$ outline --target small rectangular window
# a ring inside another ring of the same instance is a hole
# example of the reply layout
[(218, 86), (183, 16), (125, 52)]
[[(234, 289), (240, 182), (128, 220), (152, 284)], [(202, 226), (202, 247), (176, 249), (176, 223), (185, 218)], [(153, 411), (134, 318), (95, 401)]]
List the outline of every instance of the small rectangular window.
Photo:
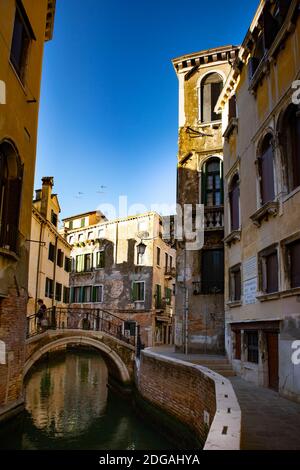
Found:
[(84, 286), (83, 289), (83, 295), (82, 302), (85, 303), (90, 303), (92, 300), (92, 286)]
[(171, 305), (172, 295), (172, 290), (169, 288), (165, 288), (165, 300), (167, 305)]
[(279, 272), (278, 259), (277, 248), (271, 247), (259, 253), (260, 282), (260, 290), (265, 293), (274, 293), (279, 291)]
[(53, 280), (46, 278), (45, 289), (45, 297), (49, 298), (53, 298)]
[(54, 262), (55, 258), (55, 245), (50, 242), (49, 245), (48, 259), (53, 262)]
[(90, 272), (92, 270), (93, 266), (93, 254), (91, 253), (89, 253), (84, 255), (84, 271), (86, 272)]
[(84, 255), (77, 255), (76, 258), (76, 271), (77, 273), (85, 271), (84, 270)]
[(101, 285), (97, 286), (93, 286), (93, 302), (98, 303), (104, 302), (103, 301), (103, 286)]
[(156, 283), (155, 296), (155, 308), (158, 309), (162, 308), (162, 300), (161, 289), (161, 285), (157, 284)]
[(66, 305), (67, 304), (70, 302), (70, 288), (64, 286), (63, 291), (63, 301)]
[(224, 293), (224, 252), (221, 248), (216, 250), (202, 250), (201, 255), (201, 275), (202, 279), (201, 284), (201, 290), (203, 295), (210, 294)]
[(289, 263), (289, 268), (290, 286), (291, 288), (295, 288), (300, 287), (300, 240), (290, 243), (287, 247), (288, 251)]
[(236, 266), (235, 266), (229, 270), (229, 280), (230, 284), (229, 287), (230, 301), (234, 302), (235, 301), (240, 301), (241, 299), (241, 268), (240, 264)]
[(55, 296), (55, 300), (57, 301), (61, 301), (62, 293), (62, 284), (58, 283), (56, 283)]
[(132, 301), (137, 301), (144, 302), (145, 298), (145, 286), (143, 281), (141, 282), (137, 281), (139, 282), (133, 282), (132, 285)]
[(105, 268), (105, 251), (103, 250), (96, 252), (96, 267), (99, 268)]
[(60, 249), (58, 249), (57, 252), (57, 264), (59, 267), (63, 267), (64, 258), (64, 254), (62, 250)]
[(81, 221), (81, 225), (80, 223), (81, 228), (85, 227), (85, 222), (86, 224), (85, 218), (82, 218)]
[(157, 248), (156, 258), (156, 262), (157, 266), (160, 266), (160, 260), (161, 250), (158, 246)]
[(51, 211), (51, 223), (56, 227), (57, 227), (58, 219), (58, 217), (56, 213), (52, 210)]
[(71, 272), (71, 259), (67, 257), (65, 257), (64, 268), (65, 271), (69, 273)]

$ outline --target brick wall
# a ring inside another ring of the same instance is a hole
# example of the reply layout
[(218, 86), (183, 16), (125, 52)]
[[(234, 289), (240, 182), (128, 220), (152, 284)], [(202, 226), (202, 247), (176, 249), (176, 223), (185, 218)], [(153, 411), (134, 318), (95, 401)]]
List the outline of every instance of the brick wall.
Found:
[(166, 358), (158, 358), (147, 352), (142, 352), (141, 359), (138, 387), (139, 391), (144, 398), (160, 408), (196, 432), (197, 438), (200, 442), (204, 443), (207, 437), (208, 427), (204, 422), (204, 411), (208, 412), (210, 416), (210, 424), (213, 419), (216, 410), (215, 391), (215, 385), (213, 380), (206, 376), (201, 372), (181, 362), (175, 363)]
[(23, 289), (19, 292), (15, 289), (10, 289), (8, 297), (0, 300), (0, 339), (4, 342), (6, 351), (5, 358), (5, 364), (0, 364), (0, 416), (4, 410), (14, 406), (23, 398), (23, 379), (24, 355), (26, 324), (26, 314), (27, 296)]
[(193, 432), (199, 445), (205, 445), (204, 449), (240, 449), (241, 415), (240, 408), (230, 382), (225, 378), (207, 368), (171, 358), (147, 350), (142, 352), (141, 359), (136, 376), (138, 391), (144, 400), (158, 408), (168, 415), (182, 423)]

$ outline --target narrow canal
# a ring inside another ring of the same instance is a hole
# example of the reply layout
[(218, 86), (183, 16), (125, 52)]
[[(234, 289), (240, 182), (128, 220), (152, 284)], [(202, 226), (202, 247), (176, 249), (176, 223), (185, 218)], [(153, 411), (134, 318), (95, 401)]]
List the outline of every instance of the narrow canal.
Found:
[(108, 373), (105, 362), (99, 353), (91, 351), (70, 350), (66, 354), (52, 356), (40, 362), (34, 368), (27, 379), (25, 385), (26, 399), (26, 409), (24, 413), (0, 428), (0, 449), (81, 449), (110, 450), (114, 449), (127, 450), (141, 449), (145, 450), (168, 449), (175, 448), (172, 444), (140, 416), (136, 415), (134, 408), (129, 401), (125, 401), (107, 388)]

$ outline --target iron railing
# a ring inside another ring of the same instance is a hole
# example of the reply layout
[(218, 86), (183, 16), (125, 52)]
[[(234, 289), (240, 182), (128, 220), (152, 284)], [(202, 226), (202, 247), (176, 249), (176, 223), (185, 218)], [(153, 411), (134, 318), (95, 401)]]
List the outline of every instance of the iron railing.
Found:
[(99, 309), (76, 308), (70, 307), (63, 308), (59, 307), (52, 307), (44, 312), (43, 316), (40, 320), (36, 315), (27, 316), (27, 339), (49, 330), (76, 330), (101, 331), (134, 346), (138, 346), (139, 328), (136, 323), (133, 334), (132, 328), (127, 330), (126, 328), (130, 321), (120, 318), (108, 311)]

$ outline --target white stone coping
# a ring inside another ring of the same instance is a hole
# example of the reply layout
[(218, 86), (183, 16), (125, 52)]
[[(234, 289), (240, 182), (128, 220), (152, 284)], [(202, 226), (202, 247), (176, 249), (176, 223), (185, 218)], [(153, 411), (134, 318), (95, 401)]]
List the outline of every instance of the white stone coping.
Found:
[(241, 432), (241, 410), (235, 393), (231, 383), (228, 379), (211, 370), (206, 367), (181, 360), (148, 350), (143, 350), (142, 354), (146, 356), (155, 358), (161, 361), (174, 364), (180, 364), (197, 370), (215, 382), (216, 408), (216, 412), (211, 425), (209, 431), (203, 450), (240, 450)]

